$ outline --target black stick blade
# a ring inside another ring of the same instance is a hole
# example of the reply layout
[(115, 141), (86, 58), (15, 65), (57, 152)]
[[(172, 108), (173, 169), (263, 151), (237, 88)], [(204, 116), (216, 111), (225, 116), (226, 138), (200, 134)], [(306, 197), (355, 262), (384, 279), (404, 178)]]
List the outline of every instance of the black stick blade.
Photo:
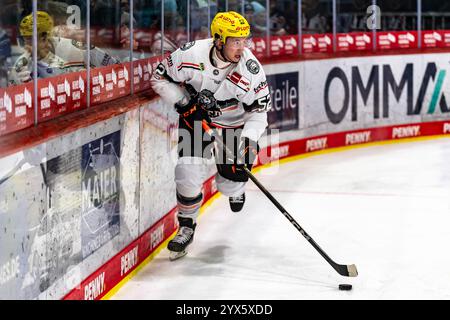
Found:
[(358, 274), (357, 270), (356, 265), (353, 264), (349, 265), (344, 265), (334, 264), (333, 267), (340, 275), (350, 277), (356, 277)]

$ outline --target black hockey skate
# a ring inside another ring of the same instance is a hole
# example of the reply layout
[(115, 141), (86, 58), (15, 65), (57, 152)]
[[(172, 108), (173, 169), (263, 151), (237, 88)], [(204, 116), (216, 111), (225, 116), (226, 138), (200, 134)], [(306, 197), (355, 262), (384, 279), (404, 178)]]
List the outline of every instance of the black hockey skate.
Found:
[(245, 193), (242, 194), (242, 195), (234, 197), (229, 197), (229, 199), (230, 207), (233, 212), (237, 212), (241, 211), (244, 205), (245, 201)]
[(187, 254), (187, 250), (188, 245), (192, 243), (196, 226), (191, 218), (186, 218), (178, 217), (179, 225), (179, 229), (176, 235), (168, 244), (168, 249), (170, 253), (169, 259), (172, 261), (181, 258)]

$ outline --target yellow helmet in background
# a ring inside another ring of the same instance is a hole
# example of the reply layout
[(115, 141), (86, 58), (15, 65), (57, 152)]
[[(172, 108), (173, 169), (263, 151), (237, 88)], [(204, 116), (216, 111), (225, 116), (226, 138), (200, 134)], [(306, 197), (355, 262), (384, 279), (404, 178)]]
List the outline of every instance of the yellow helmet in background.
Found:
[(219, 38), (225, 45), (227, 37), (246, 37), (250, 35), (250, 26), (247, 20), (243, 16), (236, 12), (232, 11), (222, 12), (217, 13), (211, 23), (211, 35), (215, 38), (213, 39)]
[[(54, 24), (53, 19), (47, 12), (41, 11), (37, 11), (36, 15), (37, 17), (37, 29), (38, 35), (44, 33), (51, 33), (53, 29)], [(27, 37), (32, 36), (33, 32), (33, 15), (31, 14), (23, 18), (20, 23), (19, 30), (21, 36), (25, 36)]]

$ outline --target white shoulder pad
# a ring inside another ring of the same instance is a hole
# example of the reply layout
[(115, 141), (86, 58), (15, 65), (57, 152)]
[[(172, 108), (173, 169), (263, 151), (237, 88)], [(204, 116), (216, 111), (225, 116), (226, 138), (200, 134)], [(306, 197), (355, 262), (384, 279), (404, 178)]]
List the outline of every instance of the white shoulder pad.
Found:
[(245, 76), (248, 78), (257, 78), (261, 75), (265, 77), (265, 75), (262, 67), (260, 63), (250, 50), (246, 48), (244, 51), (240, 61), (239, 60), (238, 69), (243, 73), (241, 74)]
[(250, 85), (246, 88), (250, 89), (240, 98), (244, 105), (244, 109), (248, 112), (267, 112), (271, 107), (271, 103), (268, 85), (265, 73), (260, 63), (249, 49), (245, 49), (245, 50), (237, 69), (245, 78), (250, 80)]
[(195, 59), (201, 57), (205, 56), (204, 55), (205, 49), (208, 53), (212, 42), (212, 39), (204, 39), (200, 40), (197, 40), (189, 42), (186, 43), (179, 48), (179, 51), (181, 51), (186, 59)]

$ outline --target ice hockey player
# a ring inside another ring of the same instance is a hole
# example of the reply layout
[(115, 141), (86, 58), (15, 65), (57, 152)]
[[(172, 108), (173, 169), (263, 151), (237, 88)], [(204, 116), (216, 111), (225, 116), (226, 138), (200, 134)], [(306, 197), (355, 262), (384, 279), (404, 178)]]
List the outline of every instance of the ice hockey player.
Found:
[[(86, 45), (76, 40), (53, 36), (54, 22), (53, 18), (45, 11), (37, 11), (37, 30), (38, 34), (37, 45), (37, 78), (46, 78), (56, 76), (61, 74), (79, 71), (83, 70), (87, 68), (87, 49)], [(10, 84), (15, 85), (31, 81), (32, 79), (32, 46), (33, 24), (33, 15), (29, 14), (21, 20), (19, 28), (21, 48), (25, 51), (16, 61), (10, 73), (9, 80)], [(113, 57), (103, 50), (92, 45), (89, 52), (91, 67), (99, 67), (119, 63), (120, 61)]]
[[(179, 133), (178, 150), (179, 156), (175, 171), (176, 192), (179, 228), (175, 238), (169, 242), (168, 248), (171, 252), (171, 261), (187, 254), (186, 248), (193, 240), (197, 216), (203, 200), (202, 186), (209, 173), (207, 163), (214, 152), (217, 171), (215, 178), (218, 191), (229, 197), (229, 203), (232, 211), (237, 212), (242, 209), (245, 201), (245, 187), (248, 177), (243, 168), (245, 164), (250, 170), (258, 152), (258, 141), (267, 126), (267, 111), (272, 107), (265, 74), (259, 62), (249, 49), (250, 26), (243, 16), (233, 11), (217, 13), (211, 24), (211, 34), (213, 38), (188, 42), (172, 53), (159, 64), (152, 77), (152, 87), (161, 97), (166, 104), (174, 106), (179, 115)], [(201, 121), (206, 121), (221, 137), (226, 145), (235, 152), (233, 159), (224, 155), (224, 151), (214, 149), (214, 142), (204, 134)]]

